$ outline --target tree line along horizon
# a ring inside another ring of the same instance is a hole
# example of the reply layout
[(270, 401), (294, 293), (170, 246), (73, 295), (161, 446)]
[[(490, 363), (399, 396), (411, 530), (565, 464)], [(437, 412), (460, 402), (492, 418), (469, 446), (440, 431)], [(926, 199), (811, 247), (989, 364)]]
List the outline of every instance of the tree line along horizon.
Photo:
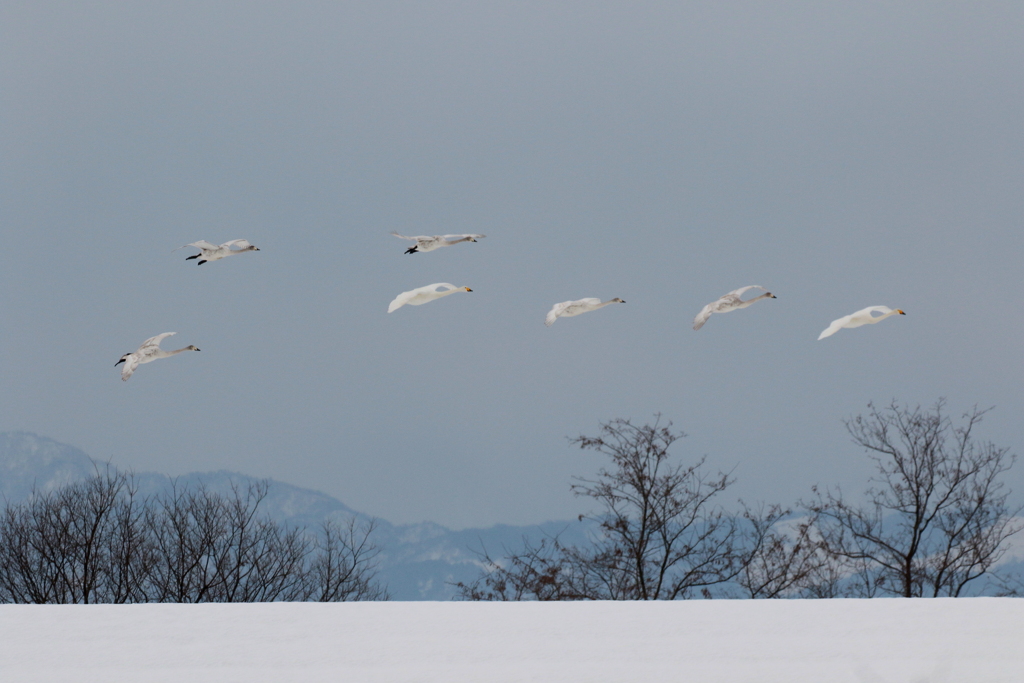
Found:
[[(706, 455), (687, 464), (673, 461), (669, 449), (684, 436), (659, 414), (642, 426), (622, 417), (601, 423), (598, 435), (573, 437), (569, 443), (611, 460), (592, 477), (574, 477), (571, 492), (598, 507), (577, 517), (591, 525), (587, 542), (567, 545), (557, 535), (535, 542), (522, 538), (522, 547), (495, 557), (485, 548), (477, 551), (483, 569), (475, 580), (450, 584), (462, 600), (661, 600), (705, 598), (955, 597), (978, 594), (1024, 596), (1024, 577), (999, 571), (1011, 537), (1024, 528), (1002, 477), (1017, 459), (1008, 449), (978, 439), (974, 432), (987, 410), (970, 409), (955, 423), (941, 398), (928, 409), (892, 402), (845, 421), (849, 436), (868, 453), (876, 469), (860, 501), (853, 501), (838, 487), (812, 487), (810, 499), (788, 506), (762, 502), (729, 511), (719, 501), (736, 479), (726, 473), (705, 471)], [(246, 602), (387, 600), (389, 591), (377, 578), (380, 548), (373, 543), (374, 523), (326, 521), (317, 529), (287, 527), (263, 514), (259, 507), (267, 492), (268, 482), (233, 488), (230, 494), (214, 493), (201, 485), (178, 487), (147, 497), (139, 496), (130, 475), (107, 469), (90, 478), (7, 505), (0, 520), (0, 603)]]

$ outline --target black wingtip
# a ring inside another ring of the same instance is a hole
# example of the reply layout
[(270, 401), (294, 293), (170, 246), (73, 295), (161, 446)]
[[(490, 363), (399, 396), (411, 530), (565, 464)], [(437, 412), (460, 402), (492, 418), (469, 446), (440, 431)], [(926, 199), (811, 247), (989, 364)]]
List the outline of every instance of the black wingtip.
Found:
[(202, 265), (208, 261), (205, 260), (201, 260), (197, 262), (197, 265)]
[(201, 254), (196, 254), (185, 258), (187, 259), (184, 260), (190, 260), (198, 258)]

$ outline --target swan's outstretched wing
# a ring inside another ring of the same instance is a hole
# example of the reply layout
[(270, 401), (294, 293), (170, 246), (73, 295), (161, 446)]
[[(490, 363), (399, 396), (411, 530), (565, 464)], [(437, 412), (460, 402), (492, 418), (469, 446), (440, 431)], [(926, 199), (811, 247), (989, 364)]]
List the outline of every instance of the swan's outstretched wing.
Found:
[(189, 247), (193, 247), (198, 248), (202, 250), (214, 250), (219, 247), (205, 240), (201, 240), (196, 242), (187, 244), (172, 251), (173, 252), (185, 248)]
[(570, 317), (584, 313), (593, 310), (603, 302), (598, 298), (584, 298), (570, 302), (562, 312), (562, 316)]
[(224, 243), (219, 247), (230, 249), (233, 247), (237, 247), (240, 249), (244, 249), (252, 245), (250, 243), (247, 239), (236, 239)]
[(402, 235), (394, 231), (393, 230), (390, 234), (402, 239), (411, 240), (415, 241), (423, 239), (429, 239), (429, 237), (423, 236), (408, 236)]
[(139, 364), (139, 357), (135, 354), (129, 354), (124, 363), (121, 374), (122, 381), (127, 381), (132, 375)]
[(695, 331), (700, 329), (708, 320), (714, 311), (714, 308), (718, 301), (707, 304), (694, 319), (693, 324), (693, 328)]
[(833, 321), (828, 328), (827, 328), (819, 335), (818, 340), (821, 340), (834, 334), (845, 326), (846, 323), (850, 321), (853, 315), (847, 315)]
[(391, 301), (388, 308), (388, 314), (407, 304), (418, 293), (417, 290), (410, 290), (400, 294)]
[(448, 234), (440, 236), (447, 240), (454, 239), (470, 238), (477, 239), (481, 239), (486, 237), (486, 235), (480, 234)]
[(176, 332), (168, 332), (157, 335), (146, 340), (141, 344), (138, 351), (150, 346), (159, 347), (159, 346), (163, 339), (176, 334)]
[(568, 307), (574, 303), (573, 301), (568, 301), (555, 304), (548, 313), (545, 320), (545, 325), (551, 326), (557, 319)]
[(856, 312), (851, 317), (863, 315), (871, 317), (874, 312), (885, 314), (891, 313), (893, 309), (892, 309), (887, 306), (871, 306)]
[(428, 291), (432, 293), (436, 292), (438, 288), (442, 288), (446, 291), (450, 290), (461, 289), (450, 283), (434, 283), (436, 284), (429, 285), (413, 290), (415, 292)]
[(576, 306), (589, 304), (593, 305), (602, 303), (599, 298), (586, 298), (578, 300), (568, 301), (555, 304), (546, 317), (545, 324), (549, 326), (553, 324), (557, 318), (565, 314), (571, 309)]

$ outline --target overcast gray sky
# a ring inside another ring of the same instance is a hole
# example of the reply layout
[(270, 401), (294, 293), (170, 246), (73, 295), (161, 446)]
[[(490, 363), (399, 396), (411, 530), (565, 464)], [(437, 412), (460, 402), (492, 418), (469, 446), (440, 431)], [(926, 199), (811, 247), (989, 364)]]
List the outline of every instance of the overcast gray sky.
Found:
[[(582, 509), (568, 492), (571, 475), (591, 475), (604, 461), (569, 447), (564, 437), (595, 433), (601, 420), (624, 416), (643, 423), (659, 411), (690, 435), (676, 450), (738, 477), (731, 497), (792, 503), (817, 482), (858, 490), (870, 470), (840, 422), (875, 402), (949, 400), (952, 412), (995, 404), (980, 434), (1022, 453), (1021, 274), (1024, 204), (1024, 7), (1023, 3), (336, 2), (2, 3), (0, 10), (0, 430), (27, 429), (70, 443), (118, 466), (172, 473), (226, 468), (324, 490), (360, 510), (397, 522), (431, 520), (454, 527), (567, 519)], [(125, 384), (113, 363), (145, 338), (177, 330), (165, 348), (195, 344), (203, 351), (144, 366)], [(690, 323), (703, 304), (748, 283), (765, 285), (779, 298), (712, 320), (698, 333)], [(201, 239), (217, 242), (249, 238), (262, 251), (199, 267), (174, 247)], [(481, 242), (409, 257), (390, 230), (409, 234), (485, 232)], [(909, 315), (815, 341), (832, 319), (878, 303), (904, 309)], [(386, 314), (387, 304), (399, 292), (443, 280), (475, 291)], [(553, 302), (618, 295), (628, 304), (543, 326)], [(1024, 464), (1008, 480), (1024, 495)]]

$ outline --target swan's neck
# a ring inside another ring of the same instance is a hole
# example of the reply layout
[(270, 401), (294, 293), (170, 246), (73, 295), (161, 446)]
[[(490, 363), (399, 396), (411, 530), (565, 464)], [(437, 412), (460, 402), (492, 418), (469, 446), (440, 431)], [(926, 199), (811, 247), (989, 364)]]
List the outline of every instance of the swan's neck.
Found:
[(743, 301), (736, 307), (740, 308), (744, 308), (749, 306), (759, 300), (769, 298), (772, 296), (768, 293), (764, 293), (749, 300)]
[(899, 310), (893, 310), (889, 312), (876, 317), (872, 316), (870, 322), (872, 323), (876, 323), (891, 316), (899, 314)]
[(176, 350), (168, 351), (160, 350), (154, 357), (160, 358), (164, 358), (179, 354), (179, 353), (192, 350), (190, 348), (187, 347)]

